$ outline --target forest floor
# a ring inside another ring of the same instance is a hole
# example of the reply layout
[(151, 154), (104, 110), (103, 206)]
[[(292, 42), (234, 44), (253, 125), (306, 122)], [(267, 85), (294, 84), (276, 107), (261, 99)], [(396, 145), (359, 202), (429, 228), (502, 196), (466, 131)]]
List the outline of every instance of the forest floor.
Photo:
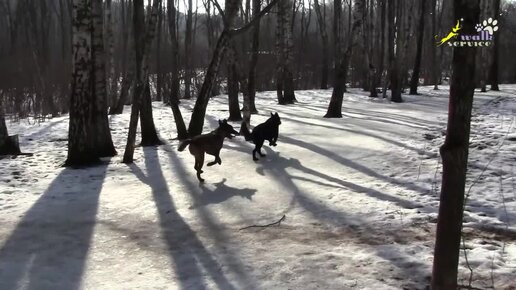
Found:
[[(19, 134), (23, 151), (35, 153), (32, 157), (5, 158), (0, 161), (0, 289), (427, 289), (430, 279), (441, 178), (439, 147), (443, 142), (446, 123), (448, 87), (437, 91), (422, 86), (419, 97), (404, 95), (405, 103), (397, 104), (367, 98), (366, 93), (356, 88), (345, 94), (342, 119), (322, 119), (331, 94), (330, 90), (296, 91), (298, 103), (290, 106), (276, 106), (275, 91), (257, 94), (257, 107), (261, 114), (252, 117), (253, 126), (267, 119), (271, 112), (278, 112), (282, 119), (277, 147), (264, 146), (267, 156), (256, 163), (251, 158), (252, 145), (239, 137), (226, 141), (221, 154), (222, 166), (204, 167), (206, 183), (200, 186), (195, 176), (192, 156), (187, 152), (178, 152), (171, 109), (154, 102), (154, 119), (160, 135), (166, 144), (158, 147), (136, 148), (134, 165), (121, 164), (128, 126), (129, 106), (123, 115), (109, 117), (118, 155), (104, 165), (85, 169), (66, 169), (61, 167), (66, 157), (68, 117), (62, 116), (37, 125), (27, 120), (8, 124), (11, 134)], [(460, 259), (460, 283), (467, 286), (472, 268), (472, 286), (482, 289), (516, 289), (516, 85), (504, 85), (501, 92), (475, 93), (467, 189), (469, 194), (464, 216), (464, 246)], [(214, 129), (218, 120), (228, 116), (226, 96), (216, 96), (209, 105), (205, 132)], [(278, 226), (242, 229), (247, 226), (268, 224), (279, 220), (284, 214), (287, 218)], [(184, 101), (181, 106), (188, 120), (194, 101)]]

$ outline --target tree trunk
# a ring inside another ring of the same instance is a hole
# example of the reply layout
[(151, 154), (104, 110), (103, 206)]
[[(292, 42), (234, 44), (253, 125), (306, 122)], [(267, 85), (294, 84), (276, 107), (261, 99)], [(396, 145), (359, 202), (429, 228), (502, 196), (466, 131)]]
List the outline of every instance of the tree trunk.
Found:
[(277, 8), (276, 27), (276, 55), (277, 53), (276, 62), (276, 88), (278, 104), (282, 105), (286, 103), (284, 99), (283, 91), (284, 81), (283, 77), (284, 73), (283, 71), (285, 67), (284, 63), (286, 58), (283, 55), (283, 51), (282, 49), (285, 38), (284, 34), (283, 25), (284, 17), (281, 15), (284, 13), (282, 8), (278, 4)]
[(184, 46), (185, 47), (184, 60), (185, 65), (184, 68), (184, 74), (185, 78), (184, 82), (185, 86), (185, 90), (184, 99), (190, 99), (191, 97), (192, 66), (191, 61), (193, 52), (191, 51), (192, 47), (192, 36), (193, 28), (192, 30), (193, 20), (193, 14), (192, 7), (193, 9), (193, 4), (192, 0), (188, 0), (188, 9), (186, 21), (185, 43)]
[[(256, 91), (256, 66), (258, 61), (259, 53), (260, 27), (260, 20), (253, 27), (252, 34), (251, 53), (249, 65), (248, 90), (249, 95), (250, 99), (250, 110), (252, 114), (257, 114), (258, 112), (255, 105)], [(261, 0), (252, 0), (253, 10), (252, 8), (253, 19), (259, 13), (261, 4)]]
[(69, 119), (68, 150), (67, 159), (65, 163), (66, 166), (80, 166), (99, 162), (99, 155), (96, 150), (95, 145), (95, 136), (93, 120), (94, 92), (93, 87), (94, 81), (92, 73), (94, 66), (93, 60), (91, 52), (92, 48), (92, 4), (91, 0), (73, 0), (73, 7), (72, 32), (73, 68)]
[(326, 22), (321, 10), (318, 0), (314, 0), (314, 6), (318, 22), (319, 30), (321, 35), (322, 47), (322, 51), (321, 55), (322, 59), (321, 74), (321, 82), (320, 89), (328, 89), (329, 60), (329, 48), (327, 32), (326, 27)]
[(122, 0), (121, 2), (122, 34), (122, 75), (122, 81), (119, 98), (117, 100), (115, 105), (110, 108), (109, 114), (122, 114), (124, 107), (128, 102), (129, 98), (129, 92), (134, 80), (134, 72), (135, 68), (134, 55), (134, 49), (129, 49), (133, 46), (132, 42), (133, 42), (132, 38), (129, 33), (130, 27), (129, 23), (127, 23), (127, 18), (131, 11), (131, 9), (126, 7), (126, 1)]
[(156, 49), (156, 101), (162, 101), (163, 97), (162, 95), (163, 91), (163, 75), (161, 55), (161, 45), (163, 18), (163, 14), (162, 12), (163, 8), (161, 3), (159, 7), (158, 14), (157, 33), (156, 38), (157, 36)]
[[(403, 101), (401, 95), (401, 90), (400, 71), (399, 67), (401, 46), (401, 39), (400, 35), (402, 26), (401, 27), (402, 21), (402, 4), (400, 0), (398, 0), (389, 2), (388, 16), (389, 16), (389, 62), (389, 75), (391, 90), (391, 101), (396, 103), (400, 103)], [(400, 44), (395, 46), (395, 42), (396, 43)], [(395, 10), (396, 12), (396, 20), (395, 17)]]
[[(454, 48), (452, 65), (453, 73), (450, 88), (449, 110), (446, 139), (440, 150), (443, 163), (443, 174), (438, 218), (437, 225), (432, 278), (432, 289), (438, 290), (445, 289), (457, 289), (458, 264), (459, 256), (464, 205), (464, 200), (471, 116), (474, 92), (475, 54), (475, 48), (464, 47), (462, 48)], [(454, 0), (455, 21), (462, 19), (462, 29), (467, 33), (474, 33), (474, 25), (478, 23), (480, 10), (478, 0)]]
[(174, 5), (174, 0), (167, 0), (167, 6), (169, 31), (171, 39), (171, 52), (172, 62), (171, 81), (170, 102), (176, 126), (177, 134), (178, 134), (177, 138), (181, 140), (188, 138), (188, 133), (181, 112), (179, 108), (179, 70), (178, 66), (179, 60), (179, 52), (177, 36), (176, 31), (176, 19), (177, 11)]
[(236, 65), (232, 62), (228, 62), (228, 81), (227, 79), (228, 86), (228, 94), (229, 112), (229, 116), (228, 121), (241, 121), (242, 119), (239, 103), (238, 94), (239, 91), (238, 78), (236, 70)]
[(200, 91), (199, 92), (194, 108), (188, 130), (189, 136), (195, 136), (201, 134), (203, 129), (204, 119), (213, 83), (216, 78), (221, 61), (227, 49), (230, 37), (229, 31), (225, 29), (221, 34), (218, 40), (209, 66), (206, 72), (204, 81)]
[(278, 51), (277, 66), (277, 77), (276, 75), (278, 102), (280, 104), (291, 104), (295, 102), (294, 84), (292, 66), (293, 57), (292, 54), (293, 49), (292, 32), (290, 28), (291, 16), (290, 11), (293, 3), (289, 0), (284, 0), (279, 2), (278, 6), (277, 29), (277, 47)]
[(107, 78), (109, 86), (107, 91), (109, 107), (114, 107), (117, 101), (116, 96), (118, 89), (118, 81), (115, 72), (115, 58), (114, 56), (115, 42), (113, 30), (114, 22), (113, 24), (112, 9), (112, 0), (106, 0), (105, 6), (106, 22), (104, 26), (105, 28), (106, 38), (108, 47), (107, 60), (108, 58), (107, 67)]
[(11, 136), (8, 135), (8, 132), (1, 102), (3, 97), (0, 95), (0, 155), (16, 155), (21, 153), (19, 146), (18, 137), (17, 135)]
[(141, 134), (142, 138), (141, 143), (142, 146), (150, 146), (161, 145), (162, 143), (158, 136), (153, 119), (152, 104), (150, 85), (149, 80), (147, 80), (144, 89), (140, 114), (141, 130)]
[(92, 54), (94, 69), (93, 73), (94, 85), (94, 90), (93, 94), (95, 99), (93, 115), (94, 123), (96, 127), (94, 136), (96, 143), (96, 148), (100, 157), (108, 157), (115, 156), (117, 153), (114, 147), (109, 126), (107, 98), (107, 93), (106, 56), (104, 44), (104, 25), (103, 0), (92, 0), (93, 33), (92, 38)]
[[(500, 44), (499, 37), (500, 36), (496, 35), (494, 37), (494, 46), (492, 49), (492, 62), (490, 68), (490, 76), (489, 78), (490, 82), (491, 90), (495, 91), (499, 91), (499, 64), (498, 66), (499, 60), (499, 48)], [(500, 12), (499, 13), (500, 7), (500, 0), (494, 0), (494, 13), (495, 19), (498, 19)]]
[(284, 17), (285, 17), (284, 22), (285, 47), (284, 58), (285, 56), (285, 68), (283, 72), (284, 74), (284, 99), (287, 104), (292, 104), (296, 101), (294, 87), (293, 59), (293, 34), (291, 28), (292, 19), (292, 15), (290, 11), (293, 5), (291, 0), (284, 0), (279, 3), (280, 7), (283, 3), (285, 12)]
[(417, 88), (418, 90), (420, 72), (421, 66), (422, 52), (424, 36), (424, 25), (425, 21), (424, 20), (426, 4), (426, 0), (421, 0), (421, 10), (418, 28), (418, 34), (417, 45), (416, 56), (414, 64), (413, 72), (411, 77), (410, 86), (410, 95), (418, 95)]
[[(276, 0), (271, 1), (259, 14), (255, 19), (254, 17), (249, 24), (239, 29), (232, 29), (241, 2), (238, 0), (226, 0), (225, 10), (226, 8), (224, 29), (218, 39), (210, 64), (207, 69), (203, 83), (195, 104), (190, 123), (188, 132), (190, 136), (194, 136), (200, 134), (203, 128), (204, 119), (213, 84), (219, 69), (220, 63), (225, 53), (231, 39), (233, 35), (246, 31), (247, 28), (251, 27), (266, 13), (276, 4)], [(250, 102), (248, 102), (249, 95), (247, 94), (247, 90), (244, 90), (244, 116), (246, 113), (245, 104)], [(241, 86), (241, 88), (247, 88), (247, 84)], [(240, 81), (244, 81), (243, 77)]]
[[(150, 52), (150, 47), (156, 31), (157, 11), (161, 0), (154, 0), (150, 17), (148, 23), (147, 28), (145, 28), (145, 24), (144, 5), (143, 0), (133, 0), (133, 28), (135, 48), (136, 67), (135, 71), (136, 73), (135, 88), (133, 93), (133, 97), (130, 120), (128, 137), (123, 160), (124, 163), (132, 163), (134, 154), (136, 134), (138, 123), (139, 114), (142, 107), (142, 99), (144, 99), (143, 95), (148, 78), (148, 67)], [(150, 116), (146, 115), (147, 119)], [(145, 128), (142, 125), (142, 130)], [(147, 103), (147, 109), (149, 104)]]
[(238, 0), (226, 0), (225, 11), (226, 21), (224, 29), (220, 35), (214, 50), (211, 61), (206, 71), (204, 80), (200, 91), (199, 91), (192, 115), (188, 130), (189, 136), (195, 136), (201, 134), (203, 130), (204, 119), (207, 107), (213, 86), (215, 80), (220, 66), (220, 63), (225, 54), (231, 38), (232, 36), (230, 32), (236, 17), (241, 2)]
[(387, 77), (384, 78), (385, 56), (386, 46), (385, 47), (386, 14), (386, 10), (387, 0), (381, 0), (380, 5), (380, 24), (379, 26), (381, 30), (380, 35), (380, 62), (379, 69), (377, 75), (377, 80), (379, 84), (383, 84), (382, 87), (382, 97), (386, 99)]
[[(346, 50), (340, 58), (335, 60), (340, 64), (335, 71), (335, 77), (332, 95), (325, 118), (342, 118), (342, 107), (343, 97), (345, 90), (345, 86), (346, 76), (352, 52), (358, 38), (359, 31), (362, 26), (365, 11), (364, 6), (364, 0), (355, 0), (352, 27), (350, 33), (350, 38)], [(336, 5), (340, 5), (339, 1), (335, 1)], [(334, 22), (340, 23), (339, 19)], [(340, 9), (340, 7), (336, 7), (333, 9)]]
[[(431, 72), (432, 82), (434, 85), (434, 90), (438, 90), (438, 68), (436, 54), (437, 54), (437, 50), (436, 45), (432, 44), (431, 49), (431, 64), (432, 70)], [(432, 36), (435, 36), (437, 31), (436, 22), (436, 8), (437, 2), (436, 0), (432, 0), (431, 4), (432, 6), (432, 12), (430, 16), (431, 17), (432, 29)]]

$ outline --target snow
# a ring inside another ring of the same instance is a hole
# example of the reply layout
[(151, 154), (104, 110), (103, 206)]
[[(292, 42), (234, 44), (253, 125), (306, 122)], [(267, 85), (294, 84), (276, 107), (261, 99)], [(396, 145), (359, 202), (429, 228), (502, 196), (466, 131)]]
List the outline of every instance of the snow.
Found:
[[(441, 172), (439, 146), (443, 143), (446, 126), (448, 87), (437, 91), (422, 86), (420, 96), (404, 95), (405, 103), (397, 104), (367, 98), (365, 92), (355, 89), (345, 94), (343, 119), (322, 119), (331, 94), (329, 90), (297, 91), (297, 105), (277, 106), (274, 92), (257, 93), (257, 107), (261, 114), (252, 117), (252, 126), (265, 121), (272, 112), (279, 112), (282, 122), (278, 147), (263, 146), (268, 156), (254, 163), (251, 156), (252, 145), (239, 137), (225, 142), (221, 155), (222, 166), (204, 167), (205, 185), (198, 184), (193, 167), (193, 158), (187, 151), (178, 153), (171, 110), (159, 103), (153, 103), (155, 121), (165, 146), (136, 149), (134, 165), (121, 164), (129, 117), (128, 106), (123, 115), (110, 117), (113, 138), (120, 155), (97, 167), (84, 169), (65, 169), (61, 167), (66, 157), (67, 115), (37, 125), (26, 120), (7, 124), (11, 134), (19, 134), (23, 152), (33, 152), (35, 156), (0, 159), (0, 289), (426, 289), (430, 279)], [(475, 93), (467, 190), (471, 185), (464, 220), (465, 252), (473, 272), (473, 287), (502, 289), (516, 286), (516, 219), (515, 140), (516, 85), (504, 85), (501, 92)], [(213, 130), (218, 119), (227, 117), (227, 96), (216, 96), (209, 104), (205, 131)], [(469, 270), (462, 250), (460, 261), (460, 283), (468, 284)], [(279, 220), (284, 214), (287, 218), (278, 227), (240, 229), (247, 226), (268, 224)], [(181, 103), (183, 114), (189, 117), (194, 101), (185, 101)]]

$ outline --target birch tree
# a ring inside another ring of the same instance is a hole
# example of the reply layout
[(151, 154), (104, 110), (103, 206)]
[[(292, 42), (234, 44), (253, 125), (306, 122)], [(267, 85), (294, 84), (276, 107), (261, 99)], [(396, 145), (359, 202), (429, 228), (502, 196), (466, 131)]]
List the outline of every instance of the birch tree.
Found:
[(68, 145), (68, 153), (65, 166), (81, 166), (99, 162), (99, 157), (114, 156), (116, 152), (112, 142), (108, 124), (105, 95), (105, 65), (103, 55), (103, 45), (102, 8), (100, 0), (74, 0), (72, 24), (73, 33), (72, 44), (73, 66)]

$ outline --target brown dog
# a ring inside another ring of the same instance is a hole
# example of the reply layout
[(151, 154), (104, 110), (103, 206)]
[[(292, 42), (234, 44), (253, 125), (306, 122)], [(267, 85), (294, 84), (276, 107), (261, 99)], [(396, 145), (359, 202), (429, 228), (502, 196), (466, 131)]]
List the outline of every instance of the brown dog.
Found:
[(197, 172), (197, 177), (200, 182), (204, 182), (204, 180), (201, 176), (205, 153), (215, 156), (215, 160), (206, 165), (211, 166), (217, 164), (221, 164), (221, 160), (219, 155), (225, 138), (231, 139), (233, 136), (232, 134), (238, 135), (239, 134), (226, 120), (220, 121), (219, 119), (219, 127), (215, 130), (209, 133), (196, 136), (190, 139), (185, 140), (179, 145), (178, 150), (182, 152), (188, 145), (190, 153), (195, 157), (195, 163), (194, 167)]

